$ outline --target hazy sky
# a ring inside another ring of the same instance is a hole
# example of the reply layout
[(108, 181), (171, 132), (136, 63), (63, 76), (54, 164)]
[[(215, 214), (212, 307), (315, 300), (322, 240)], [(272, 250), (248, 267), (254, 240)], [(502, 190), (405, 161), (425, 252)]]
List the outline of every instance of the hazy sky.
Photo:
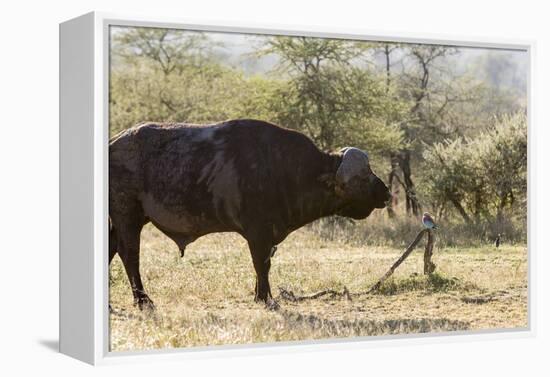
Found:
[[(476, 78), (492, 81), (491, 84), (498, 86), (511, 87), (524, 92), (526, 88), (528, 61), (528, 55), (525, 51), (515, 50), (474, 48), (468, 47), (459, 47), (457, 55), (447, 58), (447, 61), (457, 73), (462, 73), (469, 69), (475, 73), (477, 69), (481, 70)], [(278, 60), (276, 56), (258, 57), (253, 54), (257, 47), (261, 45), (266, 36), (259, 35), (231, 33), (219, 33), (207, 32), (206, 34), (214, 41), (222, 43), (223, 47), (218, 50), (225, 56), (225, 60), (229, 65), (238, 66), (250, 73), (263, 73), (273, 69)], [(396, 55), (395, 60), (400, 60)], [(479, 66), (483, 63), (483, 69)]]

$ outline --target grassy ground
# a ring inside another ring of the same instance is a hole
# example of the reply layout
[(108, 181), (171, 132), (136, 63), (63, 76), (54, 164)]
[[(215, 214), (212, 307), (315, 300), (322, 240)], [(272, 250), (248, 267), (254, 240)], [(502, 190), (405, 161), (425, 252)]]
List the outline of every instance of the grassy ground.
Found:
[[(142, 233), (141, 271), (146, 290), (157, 306), (156, 313), (142, 313), (133, 307), (131, 291), (120, 259), (116, 256), (111, 267), (111, 350), (115, 351), (228, 344), (239, 344), (411, 333), (527, 327), (527, 251), (525, 246), (502, 245), (498, 250), (491, 245), (467, 248), (435, 248), (433, 260), (437, 266), (436, 274), (429, 278), (422, 275), (422, 245), (406, 260), (376, 294), (356, 296), (352, 299), (324, 297), (320, 299), (293, 303), (278, 298), (283, 310), (271, 313), (252, 300), (255, 278), (250, 256), (245, 241), (235, 234), (216, 234), (201, 238), (187, 248), (185, 258), (180, 258), (176, 245), (151, 226), (147, 226)], [(341, 291), (345, 286), (353, 293), (366, 291), (391, 265), (404, 250), (389, 247), (353, 246), (340, 242), (323, 240), (311, 230), (303, 229), (296, 232), (280, 245), (272, 263), (271, 280), (273, 295), (279, 297), (278, 285), (302, 295), (328, 288)]]

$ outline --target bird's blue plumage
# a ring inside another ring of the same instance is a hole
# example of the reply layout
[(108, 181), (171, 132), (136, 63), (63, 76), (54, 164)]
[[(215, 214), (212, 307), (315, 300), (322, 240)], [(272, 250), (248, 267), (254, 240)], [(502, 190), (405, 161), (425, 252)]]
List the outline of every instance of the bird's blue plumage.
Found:
[(422, 218), (422, 222), (425, 227), (429, 229), (437, 229), (437, 225), (435, 223), (433, 219), (429, 213), (424, 213)]

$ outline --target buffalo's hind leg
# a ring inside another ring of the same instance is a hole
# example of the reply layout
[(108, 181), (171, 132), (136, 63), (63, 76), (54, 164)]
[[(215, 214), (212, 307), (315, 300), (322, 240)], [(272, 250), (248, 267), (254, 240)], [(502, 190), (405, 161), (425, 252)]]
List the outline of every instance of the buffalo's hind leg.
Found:
[(270, 288), (269, 277), (269, 273), (271, 265), (271, 261), (269, 257), (271, 254), (272, 245), (262, 240), (249, 240), (248, 242), (251, 253), (254, 266), (256, 273), (255, 300), (257, 302), (264, 302), (268, 310), (275, 310), (279, 309), (279, 304), (273, 299)]
[[(112, 224), (111, 219), (109, 219), (109, 243), (108, 247), (109, 251), (109, 262), (108, 266), (109, 266), (117, 252), (116, 253), (117, 247), (117, 240), (116, 231), (113, 225)], [(109, 302), (109, 311), (113, 313), (113, 310), (111, 305)]]
[(142, 282), (139, 269), (140, 257), (140, 234), (145, 221), (134, 217), (132, 223), (118, 223), (114, 222), (113, 225), (116, 229), (117, 247), (116, 251), (119, 255), (122, 261), (129, 280), (134, 298), (134, 302), (141, 310), (146, 309), (154, 310), (155, 307), (153, 302), (145, 292)]

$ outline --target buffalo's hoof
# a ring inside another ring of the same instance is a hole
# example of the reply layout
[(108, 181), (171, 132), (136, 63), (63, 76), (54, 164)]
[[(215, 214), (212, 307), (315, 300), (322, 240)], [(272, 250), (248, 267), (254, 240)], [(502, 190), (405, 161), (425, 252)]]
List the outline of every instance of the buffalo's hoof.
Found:
[(268, 298), (265, 303), (266, 310), (267, 309), (271, 311), (276, 311), (280, 309), (280, 306), (278, 302), (272, 298)]
[(152, 300), (146, 295), (136, 298), (135, 303), (141, 311), (154, 311), (156, 308)]
[(277, 301), (272, 298), (270, 293), (268, 294), (266, 298), (261, 298), (261, 296), (257, 295), (255, 296), (254, 301), (257, 303), (262, 303), (264, 304), (266, 309), (274, 311), (280, 309), (280, 306)]

